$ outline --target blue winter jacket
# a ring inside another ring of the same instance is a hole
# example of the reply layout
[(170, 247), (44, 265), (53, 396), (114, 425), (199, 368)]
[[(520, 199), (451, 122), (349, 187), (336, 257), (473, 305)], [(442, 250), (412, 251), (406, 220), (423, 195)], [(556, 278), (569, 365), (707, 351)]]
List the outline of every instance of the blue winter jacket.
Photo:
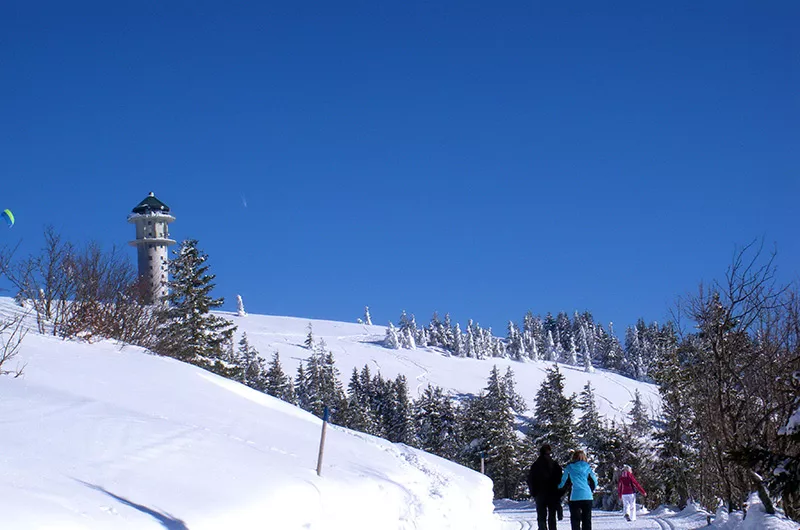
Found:
[(589, 485), (588, 477), (591, 476), (596, 486), (599, 483), (597, 477), (587, 462), (581, 460), (568, 464), (564, 469), (563, 475), (559, 485), (559, 489), (564, 487), (569, 477), (572, 484), (570, 499), (572, 501), (589, 500), (593, 500), (593, 493)]

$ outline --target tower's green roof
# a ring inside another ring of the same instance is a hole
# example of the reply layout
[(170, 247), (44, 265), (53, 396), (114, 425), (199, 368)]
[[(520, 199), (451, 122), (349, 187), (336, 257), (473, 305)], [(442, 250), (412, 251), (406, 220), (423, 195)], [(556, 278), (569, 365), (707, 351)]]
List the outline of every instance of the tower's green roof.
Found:
[(143, 214), (157, 212), (167, 213), (171, 210), (168, 206), (154, 196), (153, 192), (150, 192), (148, 196), (137, 205), (131, 212), (138, 214)]

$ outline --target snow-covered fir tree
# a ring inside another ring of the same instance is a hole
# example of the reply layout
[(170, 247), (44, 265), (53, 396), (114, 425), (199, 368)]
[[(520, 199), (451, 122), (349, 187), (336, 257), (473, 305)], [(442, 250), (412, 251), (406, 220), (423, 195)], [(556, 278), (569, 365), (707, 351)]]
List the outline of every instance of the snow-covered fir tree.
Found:
[(297, 400), (295, 394), (294, 386), (290, 377), (284, 373), (280, 360), (278, 351), (275, 351), (268, 365), (264, 380), (264, 392), (289, 403), (296, 404)]
[[(347, 390), (347, 404), (345, 412), (342, 419), (342, 425), (351, 429), (370, 434), (377, 434), (380, 430), (378, 427), (378, 422), (372, 413), (370, 406), (370, 400), (369, 389), (371, 386), (371, 377), (368, 366), (366, 364), (363, 369), (365, 374), (362, 378), (354, 366)], [(361, 383), (365, 380), (369, 383), (366, 386)]]
[(459, 323), (456, 323), (455, 328), (451, 332), (452, 340), (452, 344), (451, 348), (454, 355), (461, 357), (465, 356), (464, 340), (463, 335)]
[(296, 382), (296, 389), (298, 396), (298, 403), (301, 407), (319, 417), (323, 416), (325, 407), (328, 407), (331, 413), (331, 421), (335, 423), (339, 421), (339, 417), (346, 407), (345, 396), (332, 353), (327, 351), (325, 341), (319, 341), (313, 353), (307, 360), (306, 366), (302, 374), (299, 370)]
[(315, 339), (313, 335), (313, 328), (311, 323), (309, 322), (307, 326), (307, 334), (304, 343), (305, 348), (309, 350), (315, 350)]
[(475, 344), (475, 339), (472, 328), (473, 325), (472, 320), (468, 320), (466, 330), (463, 335), (463, 356), (470, 358), (474, 358), (476, 345)]
[(451, 321), (450, 313), (446, 313), (442, 327), (443, 328), (444, 336), (442, 346), (445, 349), (452, 352), (456, 351), (455, 345), (454, 330)]
[(525, 350), (522, 337), (516, 325), (513, 321), (509, 321), (507, 329), (506, 348), (506, 352), (511, 359), (518, 360), (522, 360)]
[(418, 328), (417, 335), (415, 338), (416, 345), (420, 347), (426, 347), (432, 344), (429, 337), (429, 332), (427, 328), (423, 327)]
[(585, 324), (580, 326), (581, 353), (583, 361), (584, 372), (591, 373), (595, 372), (592, 362), (592, 356), (591, 351), (588, 345), (587, 332), (587, 328)]
[(237, 316), (242, 317), (246, 316), (247, 314), (245, 311), (243, 301), (241, 295), (237, 295)]
[(433, 387), (429, 384), (414, 403), (413, 408), (413, 414), (416, 431), (418, 447), (426, 451), (448, 459), (455, 460), (459, 455), (462, 446), (461, 431), (456, 408), (449, 396), (445, 395), (441, 387)]
[(591, 454), (596, 455), (602, 446), (605, 433), (603, 424), (597, 406), (594, 390), (590, 382), (587, 382), (579, 396), (577, 402), (577, 407), (581, 412), (581, 416), (576, 427), (576, 433), (580, 442), (587, 450)]
[(386, 407), (386, 416), (384, 420), (386, 427), (385, 431), (386, 437), (389, 441), (403, 443), (410, 445), (414, 443), (415, 439), (415, 434), (412, 410), (412, 404), (408, 394), (408, 387), (406, 378), (401, 373), (389, 386), (388, 398), (389, 400)]
[(308, 376), (303, 362), (301, 360), (298, 364), (293, 384), (295, 391), (296, 405), (306, 411), (311, 410), (312, 396), (311, 398), (313, 389), (310, 388), (308, 382)]
[(428, 344), (437, 347), (444, 347), (445, 341), (444, 325), (440, 319), (437, 312), (434, 312), (432, 316), (429, 324), (426, 329), (428, 330)]
[(546, 339), (546, 352), (545, 357), (547, 360), (556, 362), (559, 361), (559, 356), (557, 351), (555, 342), (553, 336), (552, 331), (548, 331)]
[(400, 346), (405, 349), (416, 349), (416, 343), (413, 330), (411, 326), (406, 326), (400, 330), (399, 336), (400, 342)]
[(388, 324), (383, 344), (385, 348), (394, 349), (399, 349), (401, 344), (400, 339), (398, 335), (397, 330), (394, 326), (391, 321)]
[(558, 338), (556, 346), (558, 348), (565, 353), (569, 351), (570, 346), (570, 342), (572, 338), (572, 324), (567, 313), (562, 311), (557, 314), (556, 321), (556, 327), (557, 331), (556, 335)]
[(636, 388), (634, 398), (631, 403), (632, 403), (631, 409), (628, 414), (630, 421), (630, 427), (632, 432), (638, 437), (642, 437), (650, 433), (651, 429), (650, 424), (650, 420), (646, 408), (642, 402), (641, 395)]
[(211, 292), (215, 286), (213, 282), (215, 275), (210, 273), (206, 254), (199, 250), (195, 239), (190, 239), (182, 242), (176, 251), (174, 259), (169, 262), (170, 275), (172, 279), (169, 283), (169, 294), (165, 297), (166, 305), (159, 313), (159, 326), (157, 332), (157, 344), (155, 350), (159, 353), (198, 365), (225, 376), (232, 376), (236, 369), (223, 362), (228, 347), (232, 344), (233, 334), (236, 328), (229, 320), (209, 313), (213, 309), (219, 307), (224, 303), (224, 298), (211, 298)]
[(553, 448), (553, 454), (556, 459), (563, 462), (568, 461), (569, 453), (576, 447), (575, 440), (574, 414), (575, 404), (573, 396), (564, 396), (564, 381), (565, 377), (560, 371), (557, 365), (546, 370), (546, 377), (537, 393), (533, 420), (528, 432), (528, 446), (534, 449), (548, 442)]
[(401, 337), (406, 336), (411, 337), (412, 341), (417, 333), (417, 327), (414, 315), (413, 314), (409, 317), (405, 311), (402, 311), (401, 315), (398, 322), (398, 332)]
[(659, 388), (661, 400), (661, 415), (659, 419), (660, 429), (655, 433), (657, 461), (655, 471), (662, 479), (657, 492), (661, 502), (674, 504), (683, 510), (696, 488), (698, 461), (694, 413), (685, 394), (690, 387), (684, 379), (685, 374), (679, 367), (685, 361), (676, 347), (660, 357), (654, 375)]
[(500, 498), (512, 498), (516, 492), (522, 470), (518, 440), (514, 423), (515, 416), (511, 397), (507, 394), (507, 384), (495, 365), (489, 376), (485, 390), (476, 400), (468, 413), (470, 417), (465, 418), (465, 432), (472, 440), (473, 446), (484, 450), (486, 455), (486, 474), (491, 477), (494, 483), (495, 497)]
[(527, 411), (527, 406), (523, 397), (516, 390), (516, 383), (514, 377), (514, 373), (511, 367), (507, 367), (506, 371), (501, 380), (502, 385), (511, 407), (516, 413), (522, 413)]
[(569, 349), (567, 355), (567, 363), (572, 366), (577, 366), (578, 362), (577, 350), (574, 338), (570, 336), (569, 343)]
[(369, 308), (368, 306), (365, 306), (364, 311), (364, 324), (369, 325), (373, 325), (372, 322), (370, 313)]
[(246, 333), (243, 333), (238, 345), (237, 353), (236, 357), (239, 367), (237, 380), (250, 387), (260, 391), (264, 391), (266, 371), (263, 358), (260, 357), (258, 351), (249, 343)]

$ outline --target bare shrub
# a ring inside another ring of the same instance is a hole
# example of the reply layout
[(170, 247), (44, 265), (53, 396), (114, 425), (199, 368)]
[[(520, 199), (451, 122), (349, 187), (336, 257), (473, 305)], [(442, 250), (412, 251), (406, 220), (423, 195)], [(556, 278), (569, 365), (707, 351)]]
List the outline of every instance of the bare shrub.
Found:
[(50, 333), (66, 338), (81, 338), (87, 340), (110, 338), (147, 347), (151, 346), (156, 324), (153, 308), (145, 304), (145, 286), (126, 257), (116, 247), (105, 252), (97, 242), (91, 242), (79, 249), (56, 233), (49, 225), (44, 232), (45, 244), (40, 253), (17, 261), (7, 258), (0, 261), (0, 271), (4, 272), (17, 291), (15, 298), (20, 302), (31, 305), (35, 313), (39, 332)]
[(23, 374), (24, 366), (11, 369), (7, 369), (8, 365), (17, 355), (22, 342), (28, 330), (23, 325), (23, 316), (19, 316), (6, 320), (0, 321), (0, 375), (4, 375), (13, 374), (15, 378)]

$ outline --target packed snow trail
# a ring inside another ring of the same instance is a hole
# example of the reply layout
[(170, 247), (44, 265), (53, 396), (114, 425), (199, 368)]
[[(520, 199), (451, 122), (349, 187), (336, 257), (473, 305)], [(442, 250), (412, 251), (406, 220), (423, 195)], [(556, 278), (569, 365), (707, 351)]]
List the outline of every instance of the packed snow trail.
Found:
[[(592, 530), (618, 530), (622, 529), (641, 530), (694, 530), (707, 527), (706, 514), (701, 512), (685, 513), (674, 513), (667, 511), (640, 514), (635, 522), (626, 521), (620, 511), (611, 512), (598, 510), (594, 510), (592, 516)], [(500, 518), (502, 522), (501, 530), (528, 530), (537, 528), (537, 516), (534, 504), (530, 502), (520, 502), (504, 500), (497, 500), (495, 504), (495, 512)], [(565, 530), (570, 529), (570, 521), (569, 510), (565, 507), (563, 520), (558, 522), (558, 528)]]

